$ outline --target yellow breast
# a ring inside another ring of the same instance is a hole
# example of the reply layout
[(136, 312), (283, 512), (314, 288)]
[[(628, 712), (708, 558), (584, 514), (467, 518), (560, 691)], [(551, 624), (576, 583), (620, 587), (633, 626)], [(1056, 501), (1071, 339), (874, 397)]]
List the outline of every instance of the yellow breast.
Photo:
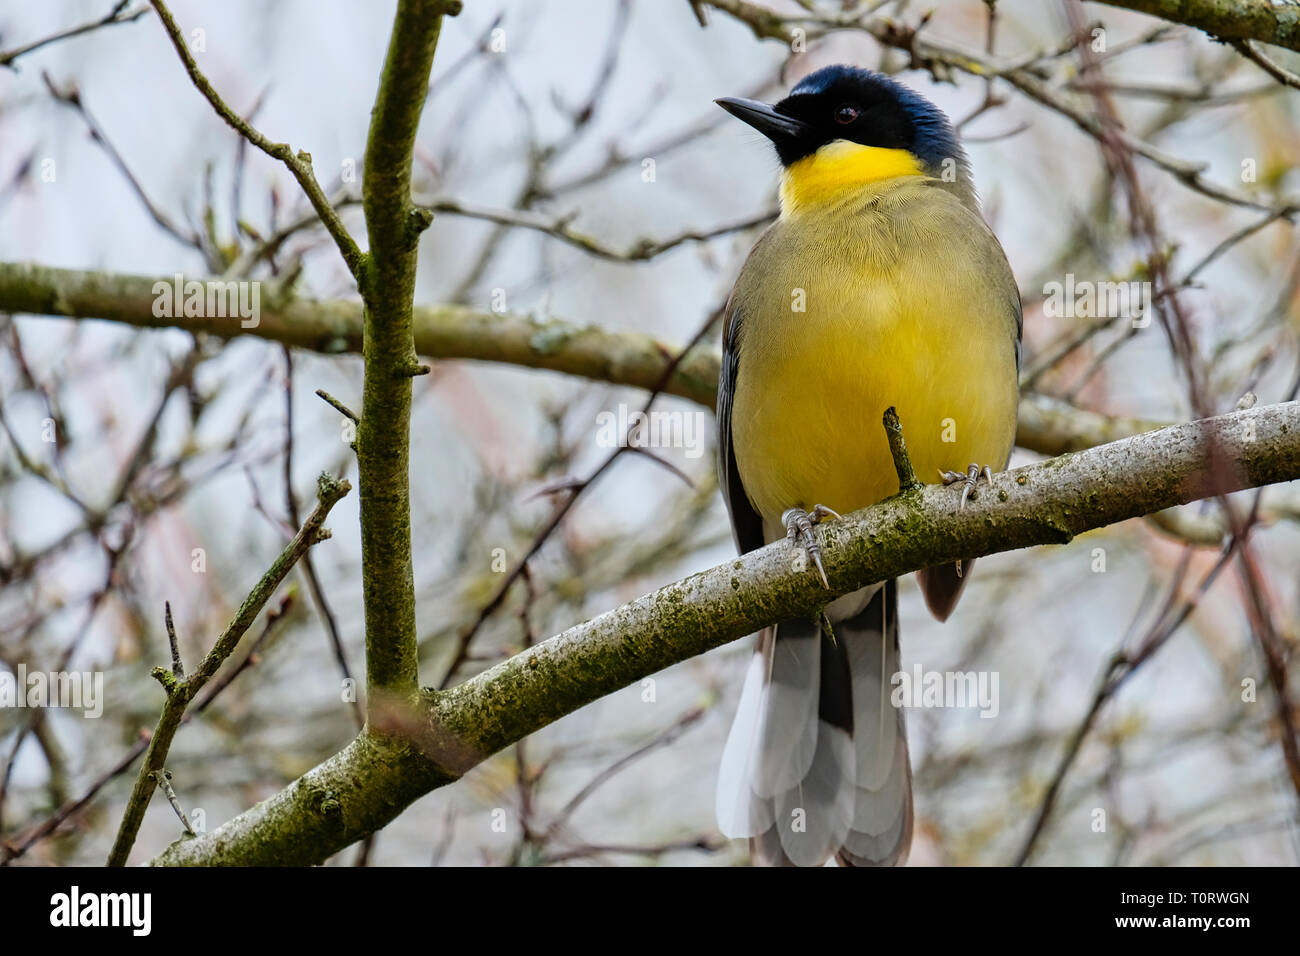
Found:
[(1018, 395), (1015, 364), (1015, 287), (1001, 250), (980, 219), (947, 193), (918, 186), (901, 199), (896, 185), (863, 192), (853, 209), (802, 206), (800, 215), (784, 216), (760, 242), (738, 282), (732, 304), (740, 326), (740, 360), (733, 404), (732, 433), (742, 483), (773, 537), (783, 510), (822, 504), (844, 513), (875, 503), (899, 490), (880, 418), (887, 407), (896, 406), (919, 478), (937, 482), (939, 470), (964, 470), (971, 462), (1003, 467), (1013, 442)]

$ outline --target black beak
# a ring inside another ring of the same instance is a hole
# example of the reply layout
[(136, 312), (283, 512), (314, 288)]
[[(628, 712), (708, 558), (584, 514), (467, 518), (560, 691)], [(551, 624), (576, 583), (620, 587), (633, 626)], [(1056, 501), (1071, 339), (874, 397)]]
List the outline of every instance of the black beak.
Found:
[(813, 132), (813, 128), (804, 122), (777, 112), (771, 105), (748, 99), (729, 97), (715, 99), (718, 105), (731, 114), (759, 131), (779, 145), (796, 141)]

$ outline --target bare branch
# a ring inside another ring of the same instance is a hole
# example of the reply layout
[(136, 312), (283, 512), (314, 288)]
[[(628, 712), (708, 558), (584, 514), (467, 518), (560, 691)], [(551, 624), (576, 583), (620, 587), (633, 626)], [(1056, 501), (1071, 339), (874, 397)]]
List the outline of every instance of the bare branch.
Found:
[(118, 0), (108, 14), (101, 19), (68, 29), (29, 43), (10, 51), (0, 53), (0, 65), (16, 70), (13, 64), (18, 58), (52, 43), (94, 31), (102, 27), (133, 22), (147, 13), (149, 8), (142, 6), (130, 11), (126, 10), (130, 0)]
[[(55, 833), (64, 822), (76, 817), (93, 802), (107, 783), (126, 772), (135, 761), (148, 750), (150, 735), (142, 729), (139, 739), (119, 760), (95, 779), (79, 797), (62, 804), (54, 814), (11, 839), (0, 842), (0, 864), (22, 855), (33, 846)], [(181, 722), (183, 726), (206, 709), (216, 697), (256, 662), (258, 650), (284, 623), (294, 603), (293, 592), (289, 590), (281, 600), (279, 606), (267, 612), (265, 625), (237, 662), (212, 681), (185, 712)]]
[(1232, 44), (1242, 55), (1249, 59), (1280, 83), (1295, 89), (1300, 89), (1300, 76), (1285, 69), (1270, 58), (1250, 40), (1242, 40)]
[(573, 229), (570, 224), (574, 215), (554, 217), (526, 210), (497, 209), (448, 198), (440, 198), (421, 203), (432, 213), (444, 213), (492, 222), (500, 225), (515, 226), (546, 234), (599, 258), (622, 262), (640, 262), (652, 259), (687, 242), (702, 242), (758, 227), (772, 221), (776, 215), (776, 210), (766, 210), (740, 220), (705, 229), (691, 229), (662, 240), (640, 239), (624, 250), (611, 248), (592, 237)]
[[(717, 350), (701, 344), (678, 357), (681, 350), (642, 333), (583, 326), (553, 318), (543, 319), (512, 313), (486, 313), (455, 305), (416, 306), (412, 320), (416, 354), (434, 358), (484, 360), (553, 371), (655, 391), (668, 370), (672, 373), (661, 391), (713, 407), (720, 361)], [(242, 328), (238, 320), (210, 317), (158, 317), (153, 314), (155, 284), (171, 285), (172, 277), (155, 278), (59, 269), (26, 264), (0, 263), (0, 309), (39, 316), (104, 319), (143, 328), (180, 328), (230, 338), (249, 335), (327, 354), (361, 351), (362, 305), (346, 300), (321, 301), (297, 298), (281, 286), (264, 283), (260, 321), (255, 328)], [(1094, 413), (1033, 392), (1023, 395), (1016, 441), (1020, 446), (1049, 456), (1084, 448), (1158, 427), (1165, 423)], [(357, 420), (337, 399), (323, 395), (341, 414)]]
[(390, 715), (384, 736), (365, 730), (352, 744), (276, 795), (209, 834), (172, 844), (155, 864), (301, 864), (317, 862), (387, 823), (414, 799), (453, 780), (494, 753), (584, 705), (659, 670), (746, 635), (776, 619), (810, 611), (841, 595), (918, 568), (1040, 544), (1062, 544), (1082, 532), (1201, 498), (1300, 477), (1300, 403), (1291, 401), (1184, 424), (996, 475), (989, 491), (959, 510), (953, 490), (931, 484), (818, 527), (830, 590), (805, 568), (795, 570), (786, 543), (777, 542), (670, 585), (540, 643), (451, 690), (426, 696), (424, 712)]
[(163, 772), (171, 743), (183, 720), (187, 706), (211, 679), (232, 652), (280, 583), (306, 551), (328, 535), (324, 523), (332, 507), (349, 492), (350, 483), (322, 474), (318, 482), (318, 504), (295, 537), (284, 549), (249, 593), (232, 619), (190, 677), (182, 679), (160, 667), (153, 672), (168, 694), (152, 737), (107, 862), (110, 867), (125, 865), (157, 783), (156, 774)]
[(273, 158), (283, 162), (303, 189), (316, 212), (337, 245), (352, 275), (360, 280), (362, 253), (348, 232), (337, 212), (315, 178), (309, 153), (302, 151), (295, 153), (286, 143), (273, 143), (226, 104), (199, 68), (186, 43), (184, 35), (162, 0), (150, 0), (161, 20), (194, 85), (224, 121), (249, 142)]

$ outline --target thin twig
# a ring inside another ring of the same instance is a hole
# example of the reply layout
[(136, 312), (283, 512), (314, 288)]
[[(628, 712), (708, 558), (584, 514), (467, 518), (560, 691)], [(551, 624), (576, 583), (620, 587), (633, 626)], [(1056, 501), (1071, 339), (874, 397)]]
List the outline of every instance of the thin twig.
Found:
[(152, 774), (156, 784), (162, 790), (184, 827), (186, 834), (194, 837), (196, 834), (182, 808), (178, 797), (170, 782), (173, 776), (170, 771), (164, 768)]
[(707, 712), (704, 708), (692, 708), (646, 743), (632, 751), (601, 771), (577, 792), (558, 812), (545, 833), (545, 838), (549, 838), (566, 825), (578, 808), (597, 790), (620, 772), (655, 751), (671, 745), (678, 739)]
[(253, 145), (271, 157), (283, 162), (300, 185), (333, 239), (354, 278), (361, 282), (363, 255), (315, 178), (310, 155), (304, 151), (294, 152), (286, 143), (273, 143), (226, 104), (202, 72), (187, 46), (184, 35), (162, 0), (150, 0), (164, 26), (173, 45), (194, 85), (224, 121)]
[(164, 686), (167, 696), (108, 859), (108, 866), (125, 865), (156, 784), (155, 773), (163, 769), (172, 740), (180, 726), (187, 706), (234, 650), (242, 637), (279, 584), (308, 549), (329, 535), (323, 524), (332, 508), (351, 488), (348, 482), (322, 474), (318, 482), (318, 504), (293, 540), (287, 545), (247, 596), (234, 617), (218, 638), (212, 649), (202, 660), (191, 677), (179, 680), (161, 668), (155, 668), (153, 675)]
[(207, 251), (199, 234), (192, 230), (187, 230), (176, 223), (151, 199), (143, 186), (85, 104), (79, 90), (74, 86), (68, 89), (59, 88), (48, 73), (42, 72), (42, 79), (47, 89), (55, 100), (76, 112), (86, 126), (92, 141), (99, 145), (119, 171), (139, 200), (152, 220), (165, 232), (184, 245), (197, 249), (208, 259)]
[(1056, 803), (1066, 775), (1077, 757), (1085, 739), (1095, 725), (1104, 706), (1142, 665), (1164, 646), (1197, 607), (1201, 599), (1236, 552), (1240, 542), (1234, 536), (1224, 547), (1219, 558), (1198, 584), (1192, 596), (1184, 600), (1176, 613), (1170, 610), (1176, 592), (1171, 587), (1168, 601), (1133, 655), (1119, 649), (1112, 657), (1101, 678), (1089, 708), (1070, 739), (1045, 792), (1030, 830), (1015, 860), (1015, 865), (1022, 866), (1027, 863)]
[(0, 65), (16, 70), (13, 64), (18, 58), (52, 43), (93, 31), (105, 26), (133, 22), (147, 13), (149, 8), (142, 6), (128, 12), (123, 12), (129, 4), (129, 0), (119, 0), (105, 17), (54, 34), (7, 52), (0, 53)]
[(1261, 68), (1276, 80), (1286, 86), (1296, 89), (1300, 89), (1300, 76), (1285, 69), (1263, 53), (1251, 39), (1243, 41), (1234, 41), (1231, 45), (1243, 55)]
[(921, 483), (917, 478), (908, 454), (900, 420), (894, 407), (890, 406), (883, 415), (883, 423), (899, 483), (900, 492), (905, 493), (920, 487)]
[(553, 217), (521, 209), (513, 210), (488, 207), (450, 198), (441, 198), (419, 203), (432, 213), (445, 213), (541, 232), (602, 259), (620, 262), (641, 262), (653, 259), (687, 242), (706, 242), (716, 238), (752, 229), (770, 222), (776, 217), (776, 210), (764, 210), (759, 213), (736, 221), (705, 229), (691, 229), (662, 240), (640, 239), (624, 249), (616, 249), (570, 227), (574, 214)]
[(165, 604), (165, 625), (168, 637), (172, 661), (172, 676), (182, 680), (185, 676), (176, 633), (170, 604), (168, 600)]
[[(565, 487), (566, 499), (558, 505), (550, 518), (536, 534), (522, 558), (509, 570), (474, 620), (459, 638), (439, 688), (446, 689), (468, 656), (473, 639), (487, 619), (501, 606), (515, 581), (523, 574), (524, 569), (549, 538), (583, 493), (599, 480), (632, 445), (625, 440), (593, 470), (586, 478)], [(653, 405), (675, 373), (679, 365), (706, 336), (722, 316), (724, 310), (718, 309), (712, 313), (686, 345), (682, 347), (663, 370), (642, 409), (643, 416), (648, 414)]]
[(317, 389), (314, 393), (328, 404), (354, 423), (359, 423), (360, 419), (358, 415), (333, 396), (321, 389)]
[[(343, 681), (350, 686), (355, 685), (336, 618), (322, 587), (310, 551), (303, 555), (301, 566), (314, 605), (318, 611)], [(294, 418), (293, 407), (294, 366), (292, 353), (288, 346), (283, 346), (285, 364), (285, 425), (282, 461), (282, 471), (286, 508), (291, 526), (297, 527), (300, 519), (297, 498), (293, 490)], [(362, 699), (357, 695), (352, 695), (351, 706), (355, 725), (359, 731), (365, 722)]]
[[(126, 772), (137, 759), (148, 750), (150, 734), (142, 729), (136, 743), (115, 763), (94, 780), (80, 796), (61, 805), (54, 814), (15, 837), (0, 843), (0, 865), (6, 865), (9, 861), (22, 855), (33, 846), (55, 833), (64, 822), (76, 816), (92, 802), (109, 782)], [(182, 718), (182, 726), (203, 712), (237, 678), (257, 662), (259, 649), (285, 620), (294, 603), (293, 594), (288, 592), (277, 607), (267, 612), (264, 626), (237, 664), (225, 670), (200, 693)]]

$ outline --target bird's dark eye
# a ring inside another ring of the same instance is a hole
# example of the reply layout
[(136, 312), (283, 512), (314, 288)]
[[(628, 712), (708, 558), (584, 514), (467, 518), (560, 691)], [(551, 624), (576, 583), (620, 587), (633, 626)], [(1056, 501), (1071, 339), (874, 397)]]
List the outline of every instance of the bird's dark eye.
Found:
[(859, 115), (859, 111), (855, 106), (848, 104), (843, 104), (836, 109), (835, 114), (835, 119), (837, 123), (845, 125), (850, 124), (856, 120)]

